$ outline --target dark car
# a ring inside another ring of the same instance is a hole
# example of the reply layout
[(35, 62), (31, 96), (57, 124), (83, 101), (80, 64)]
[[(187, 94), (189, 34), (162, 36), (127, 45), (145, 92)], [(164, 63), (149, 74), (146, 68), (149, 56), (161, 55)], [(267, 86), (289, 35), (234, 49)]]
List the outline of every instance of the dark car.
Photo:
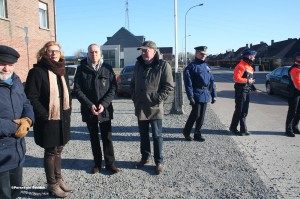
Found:
[(131, 92), (130, 85), (134, 70), (134, 66), (136, 65), (126, 65), (121, 71), (117, 78), (117, 86), (118, 84), (117, 91), (117, 95), (120, 96), (130, 96), (131, 94)]
[(66, 65), (66, 71), (68, 75), (69, 80), (69, 84), (72, 95), (73, 94), (74, 82), (74, 78), (76, 73), (77, 67), (77, 65)]
[(291, 66), (283, 66), (275, 69), (270, 73), (266, 75), (266, 84), (265, 82), (266, 87), (266, 91), (269, 95), (276, 94), (284, 95), (284, 96), (288, 97), (289, 93), (289, 84), (290, 82), (288, 72)]

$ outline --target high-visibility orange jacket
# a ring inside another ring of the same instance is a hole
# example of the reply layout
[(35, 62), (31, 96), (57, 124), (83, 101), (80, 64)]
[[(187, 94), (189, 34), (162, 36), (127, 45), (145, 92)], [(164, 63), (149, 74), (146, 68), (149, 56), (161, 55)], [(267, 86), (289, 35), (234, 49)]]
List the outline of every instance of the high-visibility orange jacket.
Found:
[(254, 71), (252, 67), (248, 63), (243, 60), (242, 59), (236, 67), (235, 66), (234, 73), (234, 81), (237, 83), (247, 83), (249, 78), (253, 78), (253, 71)]
[(289, 72), (290, 74), (291, 79), (295, 88), (300, 91), (300, 65), (296, 65), (296, 64), (292, 66)]

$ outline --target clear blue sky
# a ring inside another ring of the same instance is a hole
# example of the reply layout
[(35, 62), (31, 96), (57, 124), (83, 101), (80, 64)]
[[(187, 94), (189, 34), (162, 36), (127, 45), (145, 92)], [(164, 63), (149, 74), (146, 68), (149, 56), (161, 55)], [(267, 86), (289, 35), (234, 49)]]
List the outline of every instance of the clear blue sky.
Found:
[[(178, 7), (177, 11), (178, 25), (178, 52), (184, 52), (185, 24), (185, 18), (186, 12), (193, 6), (202, 3), (205, 5), (192, 8), (188, 13), (186, 19), (187, 35), (192, 35), (187, 37), (187, 52), (195, 53), (193, 47), (201, 45), (206, 45), (210, 54), (217, 54), (226, 52), (226, 50), (236, 50), (241, 47), (251, 43), (254, 45), (262, 41), (270, 45), (272, 39), (276, 42), (292, 38), (300, 38), (300, 27), (299, 20), (300, 0), (287, 0), (283, 1), (271, 0), (253, 0), (249, 1), (239, 0), (177, 0)], [(56, 0), (57, 40), (62, 46), (65, 55), (74, 55), (75, 52), (81, 49), (86, 50), (87, 46), (92, 43), (96, 43), (102, 45), (107, 41), (106, 37), (111, 37), (122, 27), (126, 27), (126, 1), (117, 0), (74, 0), (70, 1), (64, 0)], [(175, 47), (174, 0), (153, 0), (149, 1), (139, 0), (128, 0), (129, 31), (136, 36), (145, 36), (146, 40), (151, 40), (155, 41), (158, 47)]]

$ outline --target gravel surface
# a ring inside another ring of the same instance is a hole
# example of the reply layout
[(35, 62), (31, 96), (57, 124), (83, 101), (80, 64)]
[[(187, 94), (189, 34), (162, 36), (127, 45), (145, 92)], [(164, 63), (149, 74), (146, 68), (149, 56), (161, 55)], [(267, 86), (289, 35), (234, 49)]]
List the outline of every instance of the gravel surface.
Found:
[[(114, 109), (113, 130), (113, 136), (116, 161), (116, 165), (122, 169), (120, 173), (112, 175), (103, 168), (100, 173), (92, 175), (89, 170), (94, 166), (89, 138), (86, 126), (81, 120), (78, 100), (73, 99), (72, 126), (72, 140), (64, 147), (62, 164), (65, 181), (75, 189), (67, 198), (282, 198), (281, 194), (273, 187), (266, 187), (256, 171), (247, 161), (245, 154), (241, 152), (232, 136), (221, 123), (213, 111), (208, 107), (202, 132), (206, 140), (205, 142), (185, 141), (181, 132), (190, 111), (190, 105), (183, 105), (184, 115), (171, 114), (173, 97), (170, 97), (165, 105), (166, 113), (163, 123), (164, 150), (165, 171), (160, 175), (156, 175), (154, 169), (155, 165), (153, 159), (151, 164), (139, 170), (132, 168), (141, 157), (139, 150), (139, 135), (132, 101), (127, 98), (116, 98), (113, 102)], [(23, 179), (23, 186), (21, 198), (51, 198), (45, 189), (46, 181), (43, 166), (43, 150), (34, 143), (32, 131), (27, 138), (27, 157), (24, 168)]]

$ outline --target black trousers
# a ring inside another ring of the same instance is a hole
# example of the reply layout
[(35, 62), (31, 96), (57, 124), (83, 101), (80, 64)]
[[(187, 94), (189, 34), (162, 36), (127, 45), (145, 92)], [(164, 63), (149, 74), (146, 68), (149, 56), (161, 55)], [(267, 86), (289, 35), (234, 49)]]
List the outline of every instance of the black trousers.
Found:
[(104, 158), (106, 166), (108, 166), (113, 165), (115, 161), (113, 145), (112, 140), (112, 131), (111, 120), (103, 122), (100, 123), (90, 122), (87, 123), (87, 127), (89, 131), (92, 150), (95, 166), (100, 167), (102, 166), (102, 153), (100, 145), (99, 134), (99, 130), (98, 126), (100, 127), (101, 139), (102, 139), (103, 147)]
[(286, 132), (293, 132), (296, 128), (298, 131), (298, 126), (300, 118), (300, 96), (294, 96), (289, 98), (288, 103), (289, 106), (287, 115), (286, 124)]
[(240, 132), (243, 133), (247, 132), (246, 118), (248, 114), (249, 104), (250, 101), (249, 90), (245, 90), (241, 88), (235, 88), (235, 110), (233, 115), (232, 120), (230, 127), (230, 128), (235, 129), (237, 129), (238, 124), (240, 124)]
[(14, 199), (18, 197), (21, 191), (22, 182), (22, 178), (23, 168), (21, 167), (17, 167), (17, 168), (9, 170), (10, 171), (2, 172), (0, 174), (0, 198), (3, 199)]
[(189, 116), (184, 128), (183, 131), (186, 135), (190, 135), (190, 134), (195, 122), (196, 122), (195, 129), (195, 133), (199, 133), (203, 124), (205, 116), (206, 111), (207, 103), (196, 103), (196, 104), (192, 106), (192, 109)]

